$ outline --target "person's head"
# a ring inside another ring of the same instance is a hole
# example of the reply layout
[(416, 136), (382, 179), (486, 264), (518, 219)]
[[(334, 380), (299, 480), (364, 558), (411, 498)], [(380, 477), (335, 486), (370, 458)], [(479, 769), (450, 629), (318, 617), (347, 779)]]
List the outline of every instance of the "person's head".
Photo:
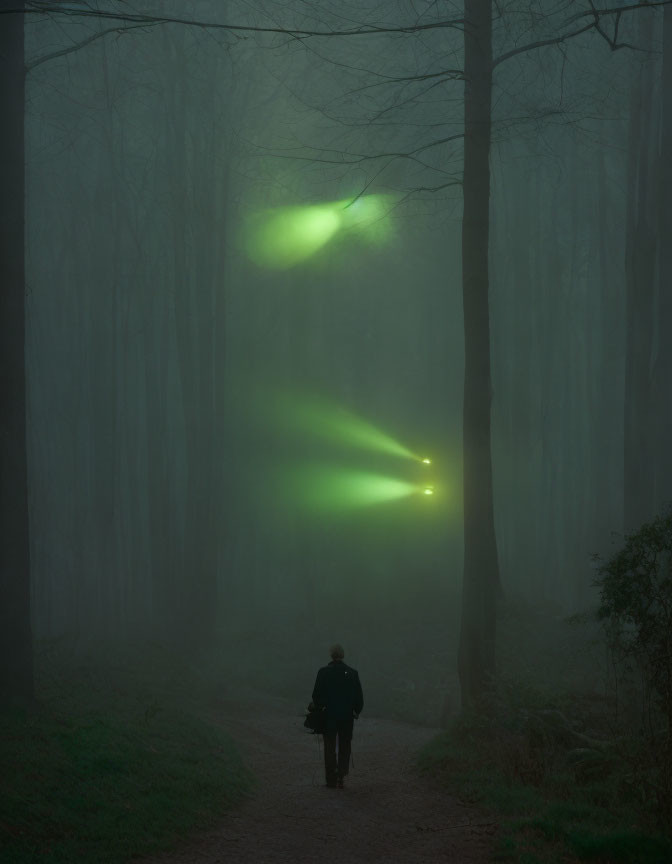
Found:
[(338, 643), (334, 643), (331, 647), (329, 652), (332, 660), (337, 661), (343, 660), (344, 656), (344, 648)]

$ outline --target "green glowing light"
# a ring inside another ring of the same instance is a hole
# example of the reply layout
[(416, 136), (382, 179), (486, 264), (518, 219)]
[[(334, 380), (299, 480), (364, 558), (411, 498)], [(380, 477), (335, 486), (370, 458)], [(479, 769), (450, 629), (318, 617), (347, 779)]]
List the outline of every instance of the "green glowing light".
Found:
[(371, 506), (399, 499), (416, 493), (420, 490), (417, 485), (394, 478), (363, 472), (351, 471), (333, 468), (311, 467), (298, 470), (294, 476), (292, 483), (297, 501), (312, 511), (338, 511)]
[(260, 266), (272, 269), (288, 269), (313, 256), (342, 230), (356, 230), (358, 234), (376, 242), (385, 238), (389, 232), (389, 225), (386, 217), (394, 200), (392, 195), (367, 195), (359, 198), (306, 206), (294, 206), (262, 211), (252, 216), (248, 221), (245, 233), (246, 251), (251, 260)]
[(386, 230), (388, 226), (383, 224), (394, 201), (393, 195), (366, 195), (344, 202), (344, 221), (345, 227), (349, 227), (369, 230), (375, 226)]
[(431, 488), (426, 488), (423, 490), (423, 494), (428, 496), (434, 494), (434, 490)]
[(330, 240), (341, 226), (341, 215), (338, 209), (332, 205), (317, 205), (305, 207), (291, 207), (266, 211), (256, 215), (250, 219), (247, 229), (246, 245), (249, 257), (260, 266), (275, 269), (287, 269), (312, 256)]
[(361, 449), (385, 453), (403, 458), (413, 459), (417, 458), (408, 448), (372, 424), (340, 407), (319, 399), (313, 399), (285, 397), (281, 399), (279, 410), (282, 424), (289, 427), (293, 431), (299, 430), (321, 438)]
[(431, 464), (431, 460), (428, 458), (424, 458), (421, 460), (423, 464), (429, 465)]

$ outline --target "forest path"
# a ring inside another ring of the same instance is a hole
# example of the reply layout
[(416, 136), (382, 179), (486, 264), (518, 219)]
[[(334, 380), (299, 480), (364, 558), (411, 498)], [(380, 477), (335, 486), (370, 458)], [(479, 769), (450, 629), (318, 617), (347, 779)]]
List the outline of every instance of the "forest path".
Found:
[(362, 718), (356, 722), (353, 743), (354, 762), (344, 790), (325, 788), (321, 738), (305, 733), (297, 706), (281, 699), (256, 695), (237, 702), (222, 700), (221, 721), (240, 746), (259, 782), (254, 797), (226, 814), (216, 828), (169, 853), (143, 860), (145, 864), (262, 864), (281, 861), (296, 864), (376, 864), (380, 862), (406, 864), (445, 862), (460, 864), (489, 861), (496, 827), (476, 809), (462, 804), (418, 774), (413, 765), (414, 753), (438, 731), (378, 718)]

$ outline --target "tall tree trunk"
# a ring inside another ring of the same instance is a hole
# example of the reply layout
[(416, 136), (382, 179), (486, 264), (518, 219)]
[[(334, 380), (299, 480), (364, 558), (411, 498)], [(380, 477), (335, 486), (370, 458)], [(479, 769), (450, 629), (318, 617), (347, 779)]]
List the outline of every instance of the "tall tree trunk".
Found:
[(672, 501), (672, 400), (670, 396), (672, 385), (672, 289), (672, 191), (672, 80), (672, 7), (665, 5), (663, 29), (663, 59), (661, 89), (661, 136), (659, 154), (660, 173), (659, 177), (658, 252), (659, 278), (658, 305), (658, 352), (654, 369), (654, 389), (658, 425), (656, 485), (654, 496), (656, 508)]
[[(2, 530), (0, 548), (0, 705), (16, 701), (29, 702), (33, 693), (33, 665), (30, 605), (30, 574), (27, 478), (25, 353), (24, 194), (24, 91), (25, 83), (23, 13), (2, 14), (0, 24), (0, 115), (3, 119), (3, 133), (0, 137), (0, 376), (2, 391), (0, 418), (1, 441), (0, 460), (0, 515)], [(21, 4), (0, 0), (0, 12), (20, 8)]]
[[(631, 531), (653, 515), (654, 463), (654, 425), (651, 368), (651, 355), (654, 332), (654, 292), (656, 241), (653, 199), (653, 180), (651, 170), (652, 132), (655, 127), (652, 108), (653, 75), (652, 61), (648, 59), (643, 62), (641, 71), (632, 93), (628, 161), (628, 201), (626, 249), (626, 360), (624, 414), (624, 530)], [(640, 30), (643, 44), (652, 44), (652, 16), (646, 15)]]
[[(174, 300), (176, 344), (185, 436), (185, 465), (186, 473), (183, 571), (180, 577), (176, 626), (185, 649), (192, 654), (202, 651), (214, 634), (218, 600), (216, 562), (213, 552), (216, 543), (213, 518), (213, 384), (212, 273), (208, 274), (208, 285), (203, 277), (213, 256), (200, 249), (197, 264), (192, 253), (195, 244), (190, 232), (194, 223), (194, 201), (200, 173), (205, 167), (197, 160), (202, 154), (197, 139), (189, 140), (191, 117), (185, 82), (188, 53), (184, 33), (175, 33), (171, 44), (176, 74), (172, 94), (172, 108), (168, 136), (172, 162), (174, 235), (173, 248)], [(208, 186), (209, 207), (212, 202), (212, 183)]]
[(100, 287), (93, 296), (90, 307), (91, 361), (90, 391), (92, 466), (92, 511), (94, 518), (95, 569), (92, 575), (95, 610), (93, 614), (97, 637), (118, 634), (121, 622), (120, 607), (120, 574), (118, 570), (118, 458), (120, 427), (118, 412), (118, 349), (118, 312), (120, 288), (120, 256), (121, 208), (119, 196), (115, 132), (113, 121), (113, 98), (110, 81), (110, 68), (103, 42), (102, 73), (106, 109), (103, 116), (104, 142), (101, 146), (97, 188), (95, 194), (97, 219), (102, 237), (92, 275)]
[(458, 663), (463, 708), (476, 703), (495, 668), (496, 603), (499, 580), (493, 506), (491, 445), (491, 387), (488, 276), (489, 221), (492, 64), (492, 19), (491, 0), (465, 0), (465, 118), (462, 243), (462, 268), (465, 344), (465, 366), (463, 423), (464, 552), (463, 601)]
[(596, 541), (594, 549), (607, 549), (613, 526), (623, 522), (621, 501), (622, 491), (621, 476), (612, 468), (619, 463), (622, 446), (613, 429), (613, 418), (617, 415), (623, 394), (622, 364), (623, 360), (623, 296), (621, 291), (615, 292), (613, 287), (619, 283), (614, 266), (613, 250), (615, 243), (614, 218), (610, 215), (614, 209), (607, 167), (607, 156), (603, 153), (598, 164), (598, 195), (595, 201), (594, 221), (598, 246), (597, 277), (599, 288), (597, 293), (599, 341), (599, 352), (594, 352), (594, 388), (592, 397), (593, 411), (598, 417), (591, 427), (591, 461), (596, 491), (594, 497), (591, 521), (594, 526)]

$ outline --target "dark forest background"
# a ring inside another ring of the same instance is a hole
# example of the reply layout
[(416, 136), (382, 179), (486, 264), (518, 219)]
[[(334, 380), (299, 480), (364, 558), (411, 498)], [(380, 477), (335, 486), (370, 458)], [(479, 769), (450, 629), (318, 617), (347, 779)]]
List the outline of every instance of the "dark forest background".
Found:
[[(382, 607), (388, 620), (407, 619), (410, 583), (418, 619), (441, 605), (448, 616), (461, 587), (460, 507), (374, 539), (366, 532), (381, 516), (362, 512), (324, 537), (309, 524), (287, 524), (271, 506), (255, 467), (274, 447), (283, 459), (281, 432), (269, 419), (260, 431), (255, 406), (280, 390), (325, 396), (415, 448), (433, 453), (459, 506), (463, 356), (459, 238), (459, 190), (415, 192), (437, 174), (407, 159), (375, 159), (348, 167), (323, 163), (324, 153), (405, 149), (436, 122), (449, 129), (460, 124), (458, 99), (377, 86), (352, 109), (343, 92), (367, 77), (351, 68), (364, 61), (375, 71), (429, 63), (440, 42), (380, 35), (374, 50), (342, 40), (337, 48), (349, 66), (341, 73), (290, 40), (273, 51), (198, 28), (170, 25), (111, 36), (31, 68), (42, 56), (105, 25), (39, 17), (27, 19), (26, 163), (28, 436), (34, 626), (38, 639), (70, 634), (82, 639), (146, 637), (187, 645), (209, 632), (278, 620), (333, 624), (346, 609), (365, 620)], [(612, 533), (636, 527), (659, 510), (669, 494), (669, 299), (659, 287), (670, 255), (663, 228), (670, 202), (664, 194), (662, 12), (650, 11), (631, 29), (644, 50), (613, 52), (600, 40), (569, 44), (561, 51), (525, 55), (502, 71), (495, 91), (491, 248), (494, 503), (504, 594), (550, 605), (563, 615), (591, 602), (592, 553), (609, 551)], [(406, 200), (390, 211), (392, 238), (373, 248), (353, 238), (325, 249), (319, 259), (281, 273), (257, 269), (240, 254), (239, 226), (255, 208), (356, 196), (369, 181), (375, 190), (401, 190)], [(459, 175), (459, 153), (440, 145), (430, 164)], [(328, 588), (334, 580), (356, 588), (357, 603), (344, 591), (342, 609)], [(391, 123), (357, 117), (386, 111), (406, 99)], [(190, 16), (208, 19), (218, 10), (197, 2)], [(331, 103), (348, 122), (329, 119)]]
[[(2, 19), (25, 13), (25, 383), (31, 617), (39, 682), (47, 664), (183, 662), (218, 681), (227, 676), (302, 699), (329, 642), (339, 640), (370, 683), (370, 709), (437, 726), (467, 703), (495, 669), (501, 680), (609, 697), (614, 660), (596, 617), (599, 569), (639, 527), (664, 513), (672, 497), (672, 193), (672, 14), (664, 3), (612, 10), (546, 3), (381, 3), (149, 2), (141, 7), (102, 2), (4, 4)], [(296, 432), (287, 417), (316, 400), (366, 422), (431, 462), (431, 477), (440, 493), (328, 513), (306, 511), (290, 496), (292, 467), (321, 460), (425, 483), (420, 463), (335, 445), (306, 429)], [(261, 267), (248, 253), (246, 232), (258, 212), (370, 197), (387, 195), (384, 213), (370, 229), (344, 231), (292, 268)], [(477, 386), (492, 420), (464, 433), (465, 344), (464, 261), (472, 268), (474, 246), (463, 246), (467, 189), (485, 194), (485, 320), (491, 360)], [(492, 72), (491, 141), (481, 163), (491, 170), (473, 184), (462, 163), (474, 139), (465, 127), (465, 59)], [(463, 464), (463, 434), (491, 457), (494, 533), (476, 519), (465, 534), (463, 489), (477, 489), (467, 512), (488, 514), (487, 483)], [(479, 583), (463, 559), (466, 548), (483, 547), (490, 569)], [(482, 28), (492, 12), (492, 65), (462, 18)], [(492, 647), (494, 663), (463, 644), (470, 631)], [(465, 663), (476, 663), (475, 683), (465, 685)], [(631, 690), (652, 707), (642, 680)]]

